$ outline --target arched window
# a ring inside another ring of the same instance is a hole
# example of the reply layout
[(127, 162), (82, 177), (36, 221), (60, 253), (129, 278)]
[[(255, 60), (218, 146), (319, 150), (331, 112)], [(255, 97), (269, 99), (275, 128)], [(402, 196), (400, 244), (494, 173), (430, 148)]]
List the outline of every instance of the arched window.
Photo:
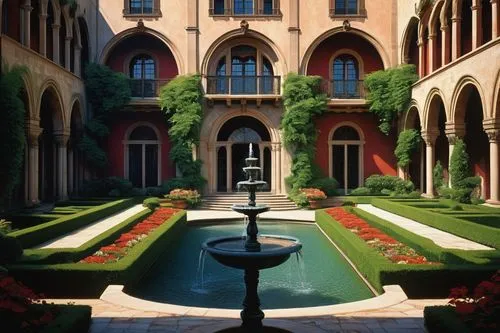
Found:
[(155, 131), (152, 127), (145, 125), (141, 125), (134, 128), (128, 137), (125, 143), (125, 150), (126, 162), (125, 167), (126, 178), (130, 180), (134, 186), (142, 188), (160, 185), (161, 175), (161, 152), (159, 139)]
[(132, 97), (154, 97), (157, 95), (156, 90), (156, 83), (155, 79), (156, 73), (156, 66), (155, 62), (151, 56), (145, 54), (141, 54), (134, 57), (131, 62), (129, 68), (130, 76), (132, 80)]
[(130, 10), (130, 14), (152, 14), (153, 12), (153, 0), (130, 0), (129, 5)]
[(233, 13), (236, 15), (253, 15), (254, 12), (253, 5), (254, 0), (234, 0)]
[(333, 98), (360, 98), (359, 65), (355, 57), (348, 54), (344, 54), (335, 58), (333, 62), (332, 75), (333, 80), (332, 83), (332, 94)]
[(259, 134), (254, 130), (250, 128), (245, 127), (241, 127), (241, 128), (235, 130), (229, 137), (228, 141), (231, 141), (241, 143), (256, 143), (262, 141), (262, 140)]
[(331, 135), (331, 140), (329, 141), (330, 163), (330, 169), (329, 176), (335, 178), (339, 183), (339, 187), (347, 193), (351, 189), (357, 188), (361, 185), (363, 178), (363, 142), (359, 132), (352, 126), (345, 125), (336, 128)]
[(358, 0), (335, 0), (335, 14), (338, 15), (354, 15), (358, 14)]
[(256, 94), (256, 49), (248, 46), (239, 46), (232, 49), (231, 67), (232, 79), (232, 94)]
[(216, 93), (221, 94), (227, 94), (228, 92), (228, 87), (226, 73), (226, 57), (223, 57), (219, 62), (216, 69), (215, 88)]

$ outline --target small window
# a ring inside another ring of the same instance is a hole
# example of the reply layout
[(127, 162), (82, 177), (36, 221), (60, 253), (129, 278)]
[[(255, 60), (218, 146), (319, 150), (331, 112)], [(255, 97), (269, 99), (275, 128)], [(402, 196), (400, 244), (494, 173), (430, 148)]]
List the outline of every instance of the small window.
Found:
[(131, 62), (129, 69), (131, 81), (131, 88), (133, 97), (155, 97), (157, 94), (156, 79), (156, 65), (154, 60), (148, 55), (142, 54), (134, 57)]
[(280, 16), (279, 5), (279, 0), (213, 0), (209, 0), (209, 15), (214, 16), (222, 15), (231, 16), (231, 15), (246, 16), (262, 15), (271, 16)]
[(330, 16), (334, 17), (335, 16), (350, 16), (354, 15), (359, 16), (366, 16), (365, 4), (365, 0), (330, 0)]
[(253, 5), (254, 0), (234, 0), (233, 14), (238, 15), (252, 15), (254, 14)]
[(338, 128), (334, 132), (333, 136), (333, 140), (347, 141), (351, 141), (360, 140), (360, 138), (359, 134), (356, 129), (350, 126), (342, 126)]
[(125, 0), (124, 11), (124, 15), (131, 15), (136, 16), (145, 15), (149, 16), (154, 15), (159, 16), (161, 15), (160, 8), (160, 0)]

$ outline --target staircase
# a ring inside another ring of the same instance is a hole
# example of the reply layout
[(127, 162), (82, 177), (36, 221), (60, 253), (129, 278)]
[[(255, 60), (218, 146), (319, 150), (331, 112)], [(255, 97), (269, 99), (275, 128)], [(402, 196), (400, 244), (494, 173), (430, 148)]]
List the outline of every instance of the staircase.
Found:
[[(248, 195), (245, 193), (229, 193), (227, 194), (216, 194), (203, 196), (199, 209), (214, 210), (222, 210), (220, 211), (228, 210), (230, 211), (233, 204), (248, 204)], [(267, 205), (272, 211), (287, 210), (293, 210), (298, 208), (295, 203), (289, 200), (286, 195), (281, 194), (261, 193), (256, 193), (256, 201), (257, 205)]]

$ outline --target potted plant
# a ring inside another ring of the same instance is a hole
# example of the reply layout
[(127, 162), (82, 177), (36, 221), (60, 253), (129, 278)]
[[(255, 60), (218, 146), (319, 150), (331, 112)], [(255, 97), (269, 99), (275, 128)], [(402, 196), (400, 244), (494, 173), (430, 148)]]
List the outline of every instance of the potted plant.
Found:
[(321, 201), (327, 198), (326, 194), (321, 190), (316, 188), (303, 188), (302, 190), (301, 188), (301, 193), (306, 197), (309, 203), (310, 208), (312, 209), (316, 209), (321, 208)]
[(170, 191), (170, 193), (165, 197), (171, 200), (173, 207), (181, 209), (185, 209), (193, 206), (200, 202), (200, 194), (195, 190), (185, 189), (181, 189), (177, 188)]

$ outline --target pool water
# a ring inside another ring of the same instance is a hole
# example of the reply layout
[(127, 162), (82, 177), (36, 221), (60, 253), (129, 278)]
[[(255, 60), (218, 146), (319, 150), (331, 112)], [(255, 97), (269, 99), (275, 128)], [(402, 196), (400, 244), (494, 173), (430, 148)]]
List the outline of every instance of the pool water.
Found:
[[(287, 262), (277, 267), (260, 271), (259, 293), (262, 309), (307, 307), (337, 304), (370, 298), (374, 296), (371, 291), (338, 251), (314, 224), (259, 221), (259, 234), (289, 235), (298, 238), (303, 244), (301, 260), (294, 253)], [(127, 286), (126, 292), (132, 296), (158, 302), (189, 306), (217, 308), (240, 309), (245, 293), (242, 270), (225, 267), (206, 254), (202, 279), (199, 264), (201, 245), (207, 238), (215, 237), (241, 235), (244, 229), (242, 223), (227, 223), (216, 225), (206, 225), (190, 226), (186, 232), (168, 246), (150, 271), (135, 286)]]

